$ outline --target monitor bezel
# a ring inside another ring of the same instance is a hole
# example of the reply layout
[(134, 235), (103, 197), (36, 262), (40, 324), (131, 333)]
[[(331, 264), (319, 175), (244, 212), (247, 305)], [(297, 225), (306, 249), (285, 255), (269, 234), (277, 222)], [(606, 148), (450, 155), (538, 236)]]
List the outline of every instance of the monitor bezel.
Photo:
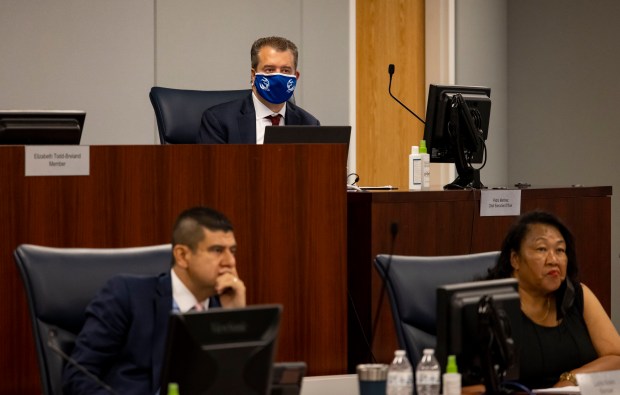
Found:
[[(479, 108), (484, 105), (489, 107), (482, 109), (481, 126), (484, 141), (488, 138), (491, 104), (491, 89), (483, 86), (445, 85), (430, 84), (429, 87), (424, 136), (431, 163), (456, 163), (457, 159), (456, 147), (447, 134), (448, 123), (450, 115), (448, 109), (450, 105), (449, 99), (457, 93), (462, 95), (469, 107)], [(483, 163), (483, 151), (472, 154), (472, 163)], [(465, 128), (463, 120), (460, 128)]]
[(0, 110), (0, 145), (80, 145), (86, 115), (86, 111), (74, 110)]
[(217, 393), (246, 393), (249, 385), (258, 393), (267, 393), (271, 389), (273, 360), (275, 355), (282, 305), (255, 305), (242, 308), (213, 308), (206, 311), (181, 313), (177, 311), (170, 314), (161, 379), (161, 394), (166, 395), (169, 382), (177, 383), (182, 393), (202, 393), (206, 391)]
[[(480, 333), (474, 320), (478, 318), (477, 311), (477, 306), (481, 298), (486, 295), (492, 296), (495, 308), (502, 311), (509, 321), (511, 336), (514, 343), (514, 351), (518, 352), (520, 337), (521, 320), (520, 299), (518, 289), (518, 281), (513, 278), (478, 281), (442, 285), (437, 288), (437, 336), (436, 355), (441, 366), (445, 369), (448, 355), (456, 355), (459, 371), (463, 376), (464, 385), (479, 384), (484, 375), (484, 366), (480, 366), (480, 348), (475, 339)], [(505, 379), (518, 379), (519, 372), (518, 363), (514, 363), (507, 372)]]

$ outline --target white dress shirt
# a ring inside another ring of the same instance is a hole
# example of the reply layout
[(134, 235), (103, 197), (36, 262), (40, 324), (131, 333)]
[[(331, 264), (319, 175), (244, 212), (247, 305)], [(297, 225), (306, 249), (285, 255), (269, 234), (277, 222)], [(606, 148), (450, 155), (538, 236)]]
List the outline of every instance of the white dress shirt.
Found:
[(285, 116), (287, 105), (285, 104), (279, 112), (275, 113), (262, 103), (256, 96), (254, 92), (252, 92), (252, 97), (256, 115), (256, 144), (263, 144), (264, 140), (265, 128), (267, 126), (271, 126), (272, 124), (270, 120), (265, 117), (273, 115), (280, 114), (281, 116), (279, 126), (285, 125)]
[(199, 302), (191, 292), (179, 278), (176, 274), (174, 270), (171, 269), (172, 290), (173, 300), (175, 305), (182, 314), (190, 310), (196, 306), (196, 304), (201, 303), (206, 311), (209, 306), (209, 299)]

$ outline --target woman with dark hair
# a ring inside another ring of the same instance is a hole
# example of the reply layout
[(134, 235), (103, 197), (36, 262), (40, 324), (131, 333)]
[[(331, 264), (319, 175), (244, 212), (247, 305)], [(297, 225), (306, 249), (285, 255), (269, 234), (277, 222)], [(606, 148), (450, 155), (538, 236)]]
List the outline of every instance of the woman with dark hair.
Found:
[(520, 382), (531, 388), (541, 388), (577, 385), (575, 374), (580, 373), (620, 369), (620, 336), (597, 298), (590, 289), (579, 281), (574, 238), (569, 230), (555, 215), (537, 211), (523, 214), (510, 230), (505, 239), (496, 266), (489, 271), (489, 279), (512, 277), (518, 279), (522, 316), (522, 326), (520, 356)]

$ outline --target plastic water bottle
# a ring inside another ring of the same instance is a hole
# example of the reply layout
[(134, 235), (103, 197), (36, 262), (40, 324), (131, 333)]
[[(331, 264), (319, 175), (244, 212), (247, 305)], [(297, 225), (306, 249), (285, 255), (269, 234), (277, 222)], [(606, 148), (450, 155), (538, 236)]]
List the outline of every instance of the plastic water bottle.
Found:
[(386, 388), (386, 395), (413, 395), (413, 374), (412, 367), (406, 356), (406, 352), (403, 350), (395, 350), (395, 357), (388, 369), (387, 383)]
[(440, 387), (440, 380), (441, 372), (439, 364), (434, 354), (434, 349), (424, 349), (422, 358), (418, 364), (416, 370), (416, 385), (417, 395), (439, 395)]

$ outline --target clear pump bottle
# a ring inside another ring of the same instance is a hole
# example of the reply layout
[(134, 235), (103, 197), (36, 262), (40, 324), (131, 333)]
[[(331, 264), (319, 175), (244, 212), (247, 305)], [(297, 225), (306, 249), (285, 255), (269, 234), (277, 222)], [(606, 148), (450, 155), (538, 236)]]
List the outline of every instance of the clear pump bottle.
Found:
[(430, 156), (427, 151), (426, 142), (425, 140), (421, 140), (419, 150), (421, 158), (422, 168), (422, 189), (426, 189), (430, 188)]
[(455, 355), (450, 355), (447, 362), (446, 371), (443, 375), (443, 395), (461, 395), (461, 375), (458, 371)]

